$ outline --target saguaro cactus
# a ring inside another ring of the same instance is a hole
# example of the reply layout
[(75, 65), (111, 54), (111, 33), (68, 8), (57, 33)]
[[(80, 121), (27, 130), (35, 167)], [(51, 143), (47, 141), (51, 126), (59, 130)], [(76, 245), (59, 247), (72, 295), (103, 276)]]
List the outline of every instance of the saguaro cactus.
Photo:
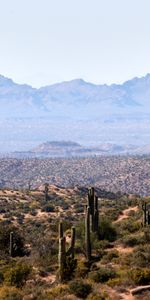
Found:
[(13, 257), (14, 254), (13, 251), (14, 253), (13, 248), (13, 232), (10, 232), (10, 245), (9, 252), (11, 257)]
[(59, 238), (62, 238), (63, 236), (63, 223), (61, 221), (59, 224)]
[(88, 194), (88, 204), (85, 208), (85, 241), (86, 257), (89, 262), (91, 259), (91, 243), (90, 234), (90, 230), (91, 228), (92, 232), (96, 232), (98, 233), (99, 218), (98, 203), (98, 198), (95, 194), (94, 188), (93, 187), (89, 189)]
[(93, 187), (91, 187), (88, 192), (88, 205), (90, 209), (91, 223), (91, 228), (94, 233), (94, 202), (95, 192)]
[(91, 247), (90, 232), (90, 207), (88, 206), (86, 211), (85, 222), (85, 240), (86, 256), (87, 260), (90, 261), (91, 259)]
[(142, 203), (143, 217), (143, 226), (146, 226), (147, 222), (147, 204), (145, 201), (143, 205)]
[(28, 191), (31, 191), (31, 182), (29, 180), (28, 185)]
[(48, 201), (48, 184), (46, 182), (45, 187), (45, 191), (44, 189), (45, 197), (45, 201)]
[(58, 256), (59, 270), (59, 280), (62, 281), (63, 281), (64, 277), (64, 273), (66, 260), (66, 250), (65, 252), (66, 246), (66, 240), (64, 236), (63, 235), (63, 225), (61, 221), (59, 224), (59, 252)]
[(59, 279), (61, 282), (65, 279), (66, 263), (66, 259), (69, 255), (69, 262), (74, 261), (75, 243), (75, 227), (72, 227), (71, 230), (71, 243), (70, 247), (67, 252), (66, 249), (66, 239), (64, 235), (63, 229), (63, 225), (61, 221), (59, 224), (59, 253), (58, 257), (59, 269)]
[(74, 225), (71, 229), (71, 241), (70, 252), (72, 259), (74, 259), (75, 245), (75, 229)]
[(150, 211), (148, 211), (147, 216), (147, 220), (149, 226), (150, 224)]
[(98, 232), (99, 221), (99, 217), (98, 204), (98, 198), (99, 197), (95, 196), (95, 201), (94, 205), (95, 203), (94, 207), (95, 205), (94, 216), (94, 231)]
[(91, 224), (91, 228), (92, 232), (98, 231), (99, 216), (98, 205), (98, 198), (95, 194), (94, 187), (93, 187), (89, 189), (88, 196), (88, 205), (90, 208)]

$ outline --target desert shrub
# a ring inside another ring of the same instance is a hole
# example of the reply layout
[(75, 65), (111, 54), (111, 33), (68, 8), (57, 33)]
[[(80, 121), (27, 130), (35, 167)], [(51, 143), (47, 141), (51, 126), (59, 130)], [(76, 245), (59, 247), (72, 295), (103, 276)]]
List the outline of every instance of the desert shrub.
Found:
[(83, 299), (85, 298), (91, 293), (92, 289), (91, 285), (87, 283), (84, 283), (81, 279), (80, 281), (78, 280), (74, 280), (76, 281), (72, 281), (69, 285), (69, 289), (71, 293), (80, 298), (84, 298)]
[(3, 300), (22, 300), (22, 296), (21, 292), (16, 288), (14, 287), (2, 287), (0, 290), (0, 299)]
[(121, 241), (125, 247), (126, 246), (133, 247), (137, 245), (141, 244), (142, 240), (142, 237), (140, 236), (125, 236)]
[(117, 220), (120, 214), (122, 214), (122, 210), (115, 207), (111, 208), (108, 208), (107, 211), (107, 215), (109, 216), (109, 220), (112, 221), (113, 221)]
[(8, 269), (5, 273), (4, 276), (6, 284), (13, 286), (19, 287), (23, 286), (27, 279), (28, 279), (29, 275), (30, 274), (32, 269), (31, 266), (25, 263), (21, 262), (20, 264), (20, 261), (17, 265), (9, 268)]
[(149, 267), (150, 265), (150, 245), (144, 245), (142, 246), (138, 246), (134, 252), (130, 256), (130, 264), (134, 266), (141, 267)]
[(6, 213), (7, 209), (6, 211), (6, 208), (2, 208), (1, 206), (0, 210), (0, 214), (2, 214)]
[(132, 279), (135, 284), (141, 285), (145, 285), (150, 284), (150, 269), (148, 268), (140, 269), (142, 268), (133, 268), (135, 269), (131, 269), (129, 273), (130, 278)]
[(24, 215), (22, 214), (20, 214), (17, 218), (18, 225), (19, 224), (23, 224), (24, 219)]
[[(65, 296), (68, 291), (68, 286), (63, 284), (62, 284), (57, 286), (53, 288), (52, 288), (48, 291), (47, 291), (45, 300), (49, 300), (60, 299), (60, 296), (62, 300), (62, 296)], [(40, 300), (41, 300), (41, 296), (40, 298), (37, 299)]]
[(105, 250), (107, 248), (108, 249), (109, 247), (109, 249), (113, 248), (113, 245), (111, 244), (112, 243), (107, 240), (102, 240), (100, 241), (99, 242), (99, 248), (103, 250)]
[(33, 208), (30, 212), (30, 213), (32, 216), (36, 216), (37, 215), (37, 211), (34, 209)]
[(109, 251), (106, 255), (103, 256), (103, 262), (106, 262), (104, 263), (108, 262), (113, 261), (111, 260), (115, 259), (119, 257), (119, 254), (117, 250), (111, 250), (113, 251)]
[(88, 264), (84, 261), (79, 261), (77, 265), (76, 274), (77, 277), (82, 278), (86, 277), (90, 269)]
[(130, 218), (123, 220), (120, 224), (119, 228), (118, 228), (120, 233), (122, 234), (133, 233), (137, 231), (141, 228), (141, 226), (140, 222), (133, 222), (135, 221)]
[(35, 241), (34, 239), (34, 246), (32, 252), (32, 260), (39, 266), (45, 268), (46, 271), (51, 271), (53, 267), (54, 267), (58, 260), (58, 240), (53, 239), (48, 236), (46, 236), (44, 237), (40, 235)]
[(84, 212), (84, 208), (83, 207), (79, 207), (77, 208), (76, 209), (76, 213), (83, 213)]
[(45, 204), (42, 208), (41, 211), (44, 212), (54, 212), (55, 209), (54, 206), (53, 206), (49, 204)]
[(102, 267), (97, 271), (94, 271), (89, 273), (89, 278), (95, 282), (97, 283), (101, 282), (102, 283), (106, 282), (110, 279), (115, 277), (116, 275), (115, 271), (112, 268)]
[(111, 286), (113, 289), (113, 287), (122, 285), (123, 281), (122, 278), (118, 277), (114, 278), (112, 278), (108, 280), (107, 285)]
[(90, 294), (87, 298), (87, 300), (110, 300), (110, 299), (107, 293), (106, 292), (102, 293), (104, 292), (97, 292), (99, 293), (94, 293)]
[(101, 218), (100, 224), (99, 227), (99, 239), (102, 240), (107, 240), (111, 242), (115, 240), (116, 240), (117, 236), (116, 230), (110, 222), (105, 218)]
[(69, 210), (70, 209), (70, 205), (66, 203), (64, 203), (62, 207), (64, 211), (65, 210)]
[(74, 210), (75, 208), (76, 213), (83, 213), (84, 212), (84, 208), (82, 204), (80, 204), (80, 201), (79, 203), (75, 203), (74, 206)]

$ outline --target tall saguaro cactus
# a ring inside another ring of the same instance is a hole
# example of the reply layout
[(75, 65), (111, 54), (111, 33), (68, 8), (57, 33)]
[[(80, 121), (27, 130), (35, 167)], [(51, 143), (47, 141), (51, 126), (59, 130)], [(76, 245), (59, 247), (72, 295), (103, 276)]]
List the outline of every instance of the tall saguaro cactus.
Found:
[(88, 192), (88, 205), (90, 209), (91, 223), (91, 228), (94, 233), (94, 204), (95, 192), (93, 187), (91, 187)]
[(44, 189), (45, 197), (45, 201), (48, 201), (48, 184), (46, 182), (45, 187), (45, 191)]
[(10, 232), (10, 242), (9, 253), (12, 258), (14, 254), (13, 251), (14, 253), (13, 248), (13, 232)]
[(98, 198), (99, 197), (95, 196), (95, 201), (94, 205), (95, 203), (94, 217), (94, 231), (98, 232), (99, 221), (99, 217), (98, 204)]
[(86, 211), (85, 222), (85, 240), (86, 256), (87, 260), (90, 261), (91, 259), (91, 247), (90, 232), (90, 207), (88, 206)]
[(95, 191), (93, 186), (92, 188), (89, 189), (88, 194), (88, 205), (86, 206), (85, 213), (85, 241), (86, 257), (89, 262), (91, 259), (91, 254), (92, 250), (91, 243), (90, 231), (98, 233), (99, 219), (98, 201), (98, 197), (95, 195)]
[(150, 211), (148, 211), (147, 218), (148, 225), (150, 225)]
[(75, 245), (75, 228), (74, 225), (71, 229), (71, 246), (70, 247), (71, 251), (71, 255), (72, 259), (74, 259), (74, 255)]
[(59, 224), (59, 252), (58, 256), (59, 270), (59, 280), (62, 281), (63, 281), (64, 277), (64, 272), (66, 260), (66, 250), (65, 252), (66, 245), (66, 241), (64, 236), (63, 235), (63, 225), (61, 221)]
[(91, 226), (92, 232), (98, 231), (99, 216), (98, 205), (98, 198), (95, 194), (94, 187), (91, 187), (88, 192), (88, 205), (90, 209), (91, 222)]
[(143, 205), (142, 203), (143, 217), (143, 226), (146, 226), (147, 224), (147, 204), (145, 201)]
[(61, 221), (59, 224), (59, 252), (58, 256), (59, 270), (59, 279), (61, 282), (65, 279), (66, 265), (68, 255), (69, 257), (69, 261), (71, 264), (71, 260), (74, 261), (75, 245), (75, 229), (74, 225), (71, 229), (71, 243), (70, 247), (67, 252), (66, 249), (66, 239), (64, 235), (63, 229), (63, 225)]

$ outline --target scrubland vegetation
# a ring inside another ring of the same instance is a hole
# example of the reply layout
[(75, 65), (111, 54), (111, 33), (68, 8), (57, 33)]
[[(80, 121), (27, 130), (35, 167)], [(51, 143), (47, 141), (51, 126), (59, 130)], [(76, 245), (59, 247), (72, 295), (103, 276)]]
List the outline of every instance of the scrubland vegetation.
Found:
[[(1, 204), (0, 211), (0, 299), (25, 300), (31, 299), (38, 300), (69, 299), (107, 300), (112, 299), (137, 299), (148, 300), (150, 296), (149, 287), (141, 292), (137, 288), (143, 289), (150, 284), (150, 227), (148, 219), (148, 213), (150, 202), (150, 198), (124, 194), (103, 193), (103, 198), (100, 190), (96, 189), (98, 200), (99, 222), (95, 230), (90, 229), (91, 254), (87, 255), (87, 227), (88, 222), (87, 215), (87, 200), (88, 190), (85, 188), (62, 188), (50, 185), (47, 190), (42, 186), (37, 190), (0, 190), (0, 200)], [(65, 251), (69, 253), (67, 257), (60, 277), (60, 252), (60, 240), (64, 238), (66, 247)], [(72, 244), (72, 226), (75, 227), (75, 240)], [(146, 225), (144, 222), (144, 203), (146, 203)], [(59, 233), (60, 219), (63, 229), (63, 233)], [(69, 248), (73, 244), (73, 251)]]
[(0, 158), (0, 187), (4, 188), (8, 187), (13, 189), (20, 188), (27, 188), (30, 180), (31, 187), (36, 188), (48, 181), (49, 184), (59, 185), (64, 187), (77, 186), (75, 185), (84, 186), (93, 186), (116, 193), (117, 192), (137, 194), (144, 196), (150, 195), (150, 187), (149, 183), (150, 173), (150, 156), (99, 156), (91, 158), (75, 158), (63, 159), (59, 158), (35, 159), (37, 158), (28, 159)]

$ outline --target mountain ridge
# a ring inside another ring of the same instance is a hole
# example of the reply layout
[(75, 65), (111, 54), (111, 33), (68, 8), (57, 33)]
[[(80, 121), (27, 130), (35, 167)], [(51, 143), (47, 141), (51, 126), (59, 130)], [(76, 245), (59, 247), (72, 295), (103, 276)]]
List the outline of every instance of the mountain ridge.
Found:
[(138, 81), (143, 79), (143, 80), (148, 78), (150, 81), (150, 73), (146, 73), (146, 74), (142, 76), (137, 76), (131, 77), (131, 78), (126, 80), (121, 83), (109, 83), (111, 84), (105, 83), (96, 83), (88, 81), (82, 78), (75, 78), (68, 80), (64, 80), (57, 82), (38, 87), (35, 87), (28, 83), (19, 83), (11, 78), (4, 75), (0, 74), (0, 84), (2, 80), (3, 81), (7, 82), (7, 81), (11, 82), (16, 85), (21, 86), (27, 86), (35, 90), (39, 90), (46, 87), (60, 85), (66, 83), (75, 82), (87, 84), (95, 86), (105, 86), (109, 87), (114, 86), (121, 86), (126, 85), (126, 84), (131, 82), (132, 81)]
[(25, 151), (38, 145), (48, 140), (73, 140), (84, 145), (96, 145), (100, 143), (129, 144), (137, 144), (145, 145), (150, 138), (150, 126), (149, 122), (150, 116), (150, 73), (141, 78), (136, 77), (121, 84), (101, 85), (87, 82), (82, 79), (76, 79), (54, 84), (37, 89), (25, 84), (16, 84), (13, 80), (0, 75), (0, 107), (1, 111), (0, 130), (0, 148), (4, 151), (8, 151), (11, 147), (11, 151)]

